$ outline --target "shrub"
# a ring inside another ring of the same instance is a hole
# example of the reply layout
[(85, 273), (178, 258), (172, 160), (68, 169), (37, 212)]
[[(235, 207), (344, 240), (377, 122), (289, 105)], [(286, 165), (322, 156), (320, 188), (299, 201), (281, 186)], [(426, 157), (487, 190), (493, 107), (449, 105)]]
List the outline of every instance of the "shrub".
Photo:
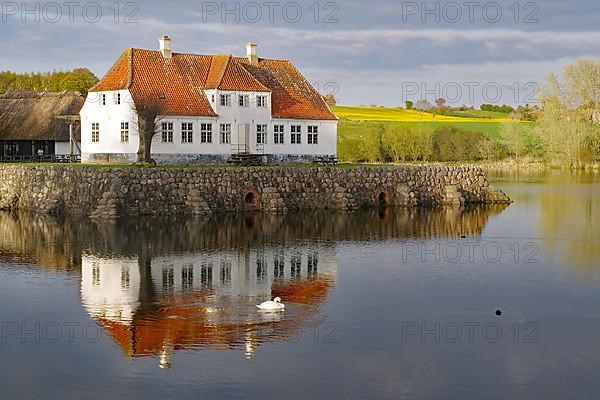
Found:
[(458, 129), (455, 127), (445, 126), (436, 130), (433, 134), (433, 161), (469, 161), (482, 159), (479, 149), (480, 143), (485, 137), (482, 133)]

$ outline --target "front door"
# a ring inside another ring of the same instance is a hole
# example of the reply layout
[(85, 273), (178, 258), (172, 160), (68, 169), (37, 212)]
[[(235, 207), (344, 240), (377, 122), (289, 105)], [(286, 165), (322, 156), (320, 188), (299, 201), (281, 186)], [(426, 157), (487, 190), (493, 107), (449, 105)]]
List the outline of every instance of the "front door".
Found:
[(236, 150), (239, 153), (251, 152), (250, 143), (250, 124), (238, 124), (238, 132), (237, 143), (238, 145)]

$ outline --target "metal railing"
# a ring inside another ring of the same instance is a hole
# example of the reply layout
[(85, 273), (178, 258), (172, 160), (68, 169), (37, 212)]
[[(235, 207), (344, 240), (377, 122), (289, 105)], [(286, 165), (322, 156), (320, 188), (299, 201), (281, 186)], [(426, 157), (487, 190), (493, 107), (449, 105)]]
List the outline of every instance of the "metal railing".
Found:
[(7, 155), (3, 156), (0, 156), (0, 163), (81, 163), (81, 155), (53, 155), (35, 156), (27, 155), (29, 156), (22, 155), (16, 156)]

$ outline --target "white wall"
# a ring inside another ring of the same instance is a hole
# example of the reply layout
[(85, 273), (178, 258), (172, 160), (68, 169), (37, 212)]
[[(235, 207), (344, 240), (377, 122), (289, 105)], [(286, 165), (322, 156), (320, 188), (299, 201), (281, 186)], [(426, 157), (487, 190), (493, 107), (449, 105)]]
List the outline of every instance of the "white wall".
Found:
[[(118, 153), (137, 153), (139, 142), (139, 137), (137, 119), (134, 103), (128, 90), (119, 90), (121, 91), (98, 92), (89, 93), (82, 109), (80, 113), (81, 117), (81, 141), (82, 155), (88, 154), (101, 153), (113, 154)], [(121, 143), (121, 122), (129, 122), (129, 143)], [(98, 143), (92, 143), (92, 123), (100, 123), (100, 139)], [(121, 104), (117, 105), (114, 100), (117, 93), (121, 93)], [(102, 105), (101, 98), (102, 94), (106, 95), (106, 105)]]
[[(82, 260), (81, 293), (82, 302), (89, 315), (95, 318), (102, 318), (116, 322), (124, 322), (131, 321), (135, 312), (139, 306), (140, 279), (137, 259), (127, 258), (104, 259), (93, 256), (83, 255)], [(127, 284), (123, 280), (124, 274), (129, 274), (129, 280)]]
[[(195, 117), (170, 117), (160, 116), (157, 122), (158, 130), (153, 139), (152, 150), (152, 154), (230, 154), (231, 150), (231, 145), (221, 145), (219, 142), (219, 128), (215, 118)], [(163, 122), (166, 123), (173, 122), (173, 143), (162, 143), (162, 137), (161, 126)], [(193, 143), (182, 143), (182, 123), (193, 123)], [(201, 124), (208, 123), (212, 124), (212, 143), (201, 143)]]
[[(337, 121), (288, 120), (280, 119), (275, 119), (269, 126), (269, 133), (267, 139), (267, 144), (265, 147), (265, 153), (270, 154), (317, 155), (337, 155)], [(274, 143), (274, 125), (284, 125), (284, 145)], [(291, 125), (301, 125), (301, 144), (291, 144)], [(318, 126), (318, 145), (308, 144), (308, 126)]]
[[(57, 141), (56, 143), (55, 141), (55, 154), (58, 155), (70, 155), (71, 151), (70, 142), (61, 142)], [(74, 144), (73, 151), (74, 149), (74, 154), (80, 154), (79, 149)], [(81, 143), (79, 143), (79, 146), (81, 146)]]
[[(279, 119), (271, 120), (271, 93), (241, 92), (224, 92), (215, 90), (205, 92), (210, 103), (212, 93), (216, 100), (211, 104), (219, 118), (203, 117), (178, 117), (160, 116), (157, 125), (159, 129), (153, 140), (152, 153), (170, 155), (187, 154), (230, 155), (233, 151), (233, 145), (240, 143), (238, 136), (238, 125), (249, 124), (249, 145), (251, 152), (257, 152), (256, 141), (256, 125), (267, 125), (267, 135), (264, 153), (279, 155), (335, 155), (337, 151), (337, 121), (322, 121)], [(127, 90), (111, 92), (101, 92), (89, 93), (81, 113), (82, 125), (82, 155), (85, 162), (86, 154), (137, 154), (139, 139), (137, 119), (132, 98)], [(172, 122), (174, 130), (173, 135), (173, 143), (162, 143), (161, 122)], [(193, 143), (182, 143), (181, 130), (183, 122), (193, 122)], [(202, 123), (212, 123), (212, 143), (201, 143), (200, 127)], [(231, 123), (231, 144), (220, 144), (220, 124)], [(291, 143), (291, 125), (302, 125), (302, 141), (300, 145)], [(308, 125), (319, 126), (319, 144), (308, 144)], [(274, 124), (285, 126), (284, 144), (274, 144)], [(92, 143), (91, 136), (93, 122), (100, 123), (100, 143)], [(129, 122), (129, 143), (121, 143), (121, 122)], [(220, 93), (231, 94), (231, 107), (220, 106)], [(256, 102), (256, 95), (267, 95), (267, 108), (257, 108)], [(238, 96), (242, 94), (250, 96), (249, 107), (239, 107)], [(121, 93), (121, 105), (114, 104), (115, 93)], [(102, 105), (100, 99), (102, 94), (106, 94), (106, 105)]]
[[(212, 277), (209, 287), (215, 290), (215, 296), (249, 296), (270, 297), (272, 285), (275, 280), (274, 267), (276, 258), (283, 260), (285, 281), (290, 279), (292, 258), (299, 258), (301, 265), (301, 271), (298, 279), (300, 283), (308, 279), (308, 257), (315, 257), (318, 261), (318, 276), (334, 279), (337, 273), (337, 257), (328, 250), (312, 246), (298, 246), (279, 249), (268, 248), (251, 250), (246, 254), (237, 252), (203, 253), (197, 253), (178, 256), (155, 257), (152, 261), (152, 277), (157, 290), (161, 290), (163, 282), (163, 270), (173, 269), (174, 286), (169, 290), (180, 293), (183, 289), (182, 274), (183, 268), (193, 268), (193, 284), (190, 290), (198, 290), (206, 286), (206, 282), (202, 282), (202, 268), (212, 268)], [(221, 283), (221, 268), (231, 266), (231, 281)], [(257, 272), (259, 257), (263, 262), (264, 276), (260, 277)]]

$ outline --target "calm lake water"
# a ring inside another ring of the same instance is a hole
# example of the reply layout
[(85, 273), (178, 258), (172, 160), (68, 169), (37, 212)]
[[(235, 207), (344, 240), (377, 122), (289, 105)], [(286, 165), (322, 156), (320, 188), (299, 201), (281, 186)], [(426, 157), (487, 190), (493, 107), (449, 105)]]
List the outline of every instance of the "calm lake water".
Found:
[[(293, 399), (377, 398), (534, 399), (597, 398), (600, 382), (595, 375), (600, 368), (600, 175), (550, 172), (534, 176), (496, 175), (494, 183), (516, 200), (512, 206), (429, 210), (379, 210), (353, 214), (311, 213), (286, 216), (217, 216), (210, 220), (188, 218), (123, 220), (115, 224), (98, 224), (82, 219), (56, 219), (25, 214), (0, 213), (0, 377), (1, 399), (101, 399), (234, 398)], [(254, 305), (278, 295), (286, 305), (285, 312), (264, 313)]]

